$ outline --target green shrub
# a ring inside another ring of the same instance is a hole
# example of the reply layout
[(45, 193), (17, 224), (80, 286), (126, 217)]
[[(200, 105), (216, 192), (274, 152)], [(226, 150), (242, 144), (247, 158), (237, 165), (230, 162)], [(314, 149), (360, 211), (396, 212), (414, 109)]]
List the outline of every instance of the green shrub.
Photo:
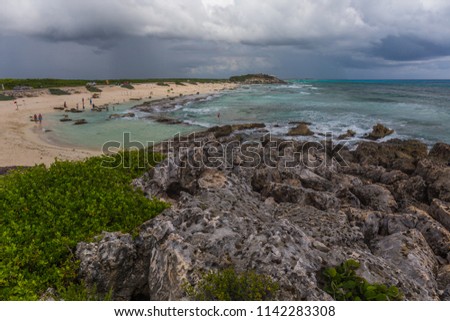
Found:
[(189, 284), (184, 284), (184, 289), (188, 295), (194, 300), (205, 301), (254, 301), (273, 300), (279, 288), (278, 283), (272, 280), (270, 276), (259, 274), (251, 271), (237, 274), (233, 268), (229, 268), (224, 270), (216, 272), (210, 272), (204, 275), (197, 285), (193, 286)]
[(403, 295), (397, 287), (393, 286), (389, 287), (383, 284), (371, 284), (363, 278), (358, 276), (355, 271), (360, 267), (360, 263), (354, 260), (350, 259), (338, 266), (325, 269), (323, 273), (326, 279), (326, 284), (324, 290), (331, 295), (332, 295), (335, 300), (342, 301), (394, 301), (403, 299)]
[(86, 89), (90, 92), (96, 92), (94, 93), (102, 92), (102, 90), (97, 87), (93, 86), (86, 86)]
[(50, 88), (49, 90), (50, 94), (55, 95), (70, 95), (70, 93), (66, 91), (60, 89), (54, 88)]
[(179, 86), (186, 86), (183, 82), (177, 81), (174, 83)]
[(110, 291), (104, 296), (98, 294), (96, 286), (90, 289), (83, 283), (72, 283), (65, 287), (61, 287), (57, 289), (57, 294), (55, 299), (61, 299), (65, 301), (112, 301), (112, 291)]
[[(141, 191), (135, 191), (129, 183), (156, 162), (152, 159), (161, 159), (160, 154), (153, 158), (150, 152), (121, 152), (114, 156), (94, 157), (80, 162), (57, 161), (48, 168), (42, 165), (26, 169), (12, 171), (0, 178), (0, 232), (2, 239), (0, 246), (1, 259), (0, 266), (0, 300), (36, 300), (49, 286), (60, 290), (69, 287), (70, 292), (75, 278), (78, 264), (73, 255), (77, 242), (88, 241), (103, 231), (116, 231), (131, 232), (145, 221), (155, 216), (167, 207), (167, 204), (156, 199), (148, 200)], [(117, 166), (121, 161), (125, 162), (125, 166)], [(146, 158), (150, 160), (144, 164), (142, 160)], [(104, 166), (110, 164), (116, 166)]]
[(123, 88), (130, 89), (131, 90), (136, 88), (130, 84), (123, 84), (121, 87)]
[(16, 97), (12, 96), (0, 94), (0, 101), (5, 101), (14, 100), (15, 98)]
[(170, 86), (170, 85), (163, 82), (157, 82), (156, 84), (159, 86)]

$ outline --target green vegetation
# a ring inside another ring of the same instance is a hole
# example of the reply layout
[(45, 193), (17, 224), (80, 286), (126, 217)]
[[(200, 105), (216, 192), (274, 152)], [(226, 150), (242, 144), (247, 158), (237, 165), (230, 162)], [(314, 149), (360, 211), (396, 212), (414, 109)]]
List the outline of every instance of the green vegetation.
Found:
[(260, 81), (267, 82), (279, 82), (280, 80), (273, 76), (265, 74), (246, 74), (248, 75), (233, 76), (228, 79), (230, 80), (228, 81), (241, 83), (242, 82), (252, 81), (256, 79)]
[(61, 299), (65, 301), (112, 301), (112, 289), (104, 296), (98, 294), (96, 285), (90, 289), (83, 283), (72, 283), (65, 287), (60, 288), (58, 294)]
[(124, 88), (129, 89), (131, 90), (136, 88), (135, 87), (128, 83), (126, 84), (124, 84), (120, 87)]
[(62, 90), (57, 88), (50, 88), (49, 90), (50, 94), (55, 95), (69, 95), (71, 94), (67, 91)]
[(170, 86), (170, 85), (164, 82), (157, 82), (156, 84), (159, 86)]
[(233, 268), (228, 268), (221, 271), (215, 272), (210, 272), (204, 275), (197, 285), (193, 286), (188, 283), (184, 285), (184, 289), (189, 296), (194, 300), (203, 301), (259, 301), (274, 300), (279, 287), (278, 283), (272, 280), (270, 276), (255, 273), (252, 271), (237, 274)]
[(403, 299), (403, 295), (397, 287), (393, 286), (389, 287), (383, 284), (371, 284), (363, 278), (358, 276), (355, 271), (360, 267), (360, 263), (354, 260), (350, 259), (338, 266), (325, 269), (323, 273), (326, 278), (326, 284), (324, 290), (331, 295), (332, 295), (335, 300), (342, 301), (394, 301)]
[(175, 85), (182, 86), (186, 86), (183, 82), (177, 81), (176, 80)]
[(98, 85), (106, 85), (115, 83), (119, 84), (124, 83), (147, 83), (170, 82), (198, 83), (208, 83), (223, 82), (228, 80), (222, 79), (199, 79), (169, 78), (147, 79), (117, 79), (105, 80), (87, 79), (83, 80), (79, 79), (52, 79), (48, 78), (40, 79), (12, 79), (0, 79), (0, 84), (3, 84), (6, 90), (10, 90), (17, 86), (28, 86), (36, 89), (41, 88), (69, 87), (84, 86), (88, 83), (94, 82)]
[(83, 86), (89, 81), (83, 80), (76, 80), (54, 79), (50, 79), (46, 78), (44, 79), (0, 79), (0, 83), (2, 83), (6, 90), (11, 90), (17, 86), (27, 86), (38, 89), (39, 88), (65, 87)]
[(5, 101), (14, 100), (15, 98), (16, 97), (5, 95), (0, 94), (0, 101)]
[(97, 92), (102, 92), (102, 90), (95, 86), (86, 86), (86, 89), (90, 92), (99, 93)]
[(28, 169), (14, 170), (0, 177), (0, 231), (2, 238), (0, 246), (1, 259), (0, 268), (0, 300), (36, 300), (49, 287), (54, 287), (63, 298), (96, 298), (92, 292), (87, 295), (81, 291), (75, 280), (78, 263), (73, 255), (77, 242), (88, 241), (103, 231), (136, 232), (136, 228), (145, 221), (157, 215), (169, 205), (156, 199), (150, 200), (144, 197), (143, 193), (132, 188), (131, 181), (157, 162), (162, 159), (161, 155), (142, 151), (126, 151), (115, 155), (95, 157), (79, 162), (57, 161), (47, 169), (43, 164)]

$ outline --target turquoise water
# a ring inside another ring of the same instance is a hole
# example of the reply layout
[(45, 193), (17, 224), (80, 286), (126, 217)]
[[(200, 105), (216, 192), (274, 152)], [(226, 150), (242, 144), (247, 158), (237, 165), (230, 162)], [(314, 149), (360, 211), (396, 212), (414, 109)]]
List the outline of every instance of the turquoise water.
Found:
[[(52, 130), (50, 138), (60, 144), (71, 146), (75, 146), (93, 149), (100, 149), (107, 141), (114, 141), (123, 142), (124, 133), (130, 133), (130, 140), (139, 142), (146, 146), (151, 142), (158, 142), (172, 137), (177, 133), (184, 134), (203, 129), (197, 126), (185, 125), (164, 125), (144, 118), (145, 115), (135, 110), (130, 110), (137, 102), (131, 102), (114, 106), (115, 110), (110, 106), (109, 111), (98, 112), (94, 112), (87, 109), (82, 113), (70, 113), (60, 112), (50, 115), (46, 118), (47, 122), (47, 127)], [(75, 125), (71, 122), (61, 122), (59, 121), (66, 113), (71, 120), (84, 119), (89, 123), (82, 125)], [(110, 114), (124, 114), (128, 112), (133, 112), (137, 116), (115, 119), (109, 119)]]
[[(82, 114), (70, 114), (78, 118), (86, 118), (90, 123), (79, 127), (60, 122), (54, 117), (53, 129), (59, 140), (68, 144), (93, 148), (97, 148), (110, 139), (121, 141), (123, 132), (130, 132), (132, 139), (143, 141), (159, 141), (170, 137), (179, 132), (183, 134), (219, 124), (258, 122), (266, 123), (270, 131), (279, 136), (286, 137), (291, 121), (305, 121), (313, 123), (310, 127), (316, 133), (332, 132), (337, 136), (352, 128), (360, 136), (370, 131), (373, 125), (380, 122), (395, 130), (395, 134), (388, 138), (414, 138), (419, 139), (430, 145), (438, 141), (450, 143), (450, 80), (378, 80), (374, 81), (350, 80), (292, 80), (286, 85), (264, 85), (242, 86), (236, 90), (208, 97), (202, 101), (179, 106), (174, 110), (162, 113), (166, 116), (182, 120), (186, 124), (178, 125), (170, 125), (160, 124), (144, 118), (145, 113), (137, 113), (137, 117), (106, 121), (106, 113), (87, 112)], [(116, 112), (126, 112), (133, 104), (117, 106)], [(317, 135), (307, 139), (322, 139), (324, 136)], [(220, 123), (218, 116), (220, 112)]]

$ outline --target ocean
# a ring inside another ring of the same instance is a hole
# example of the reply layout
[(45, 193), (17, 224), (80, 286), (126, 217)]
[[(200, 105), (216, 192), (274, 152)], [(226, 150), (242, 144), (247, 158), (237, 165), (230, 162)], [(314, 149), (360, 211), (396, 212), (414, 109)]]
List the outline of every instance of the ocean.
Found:
[[(106, 142), (112, 140), (122, 142), (123, 132), (129, 132), (131, 140), (143, 143), (156, 142), (173, 137), (177, 133), (185, 134), (218, 125), (257, 122), (264, 122), (271, 133), (277, 136), (286, 137), (289, 129), (293, 126), (290, 122), (302, 121), (311, 123), (310, 128), (316, 135), (309, 137), (298, 137), (294, 139), (322, 140), (324, 133), (331, 132), (335, 138), (351, 129), (357, 133), (356, 137), (351, 139), (349, 143), (355, 143), (377, 123), (381, 123), (395, 130), (394, 134), (385, 138), (418, 139), (430, 146), (439, 141), (450, 143), (450, 80), (289, 80), (286, 85), (245, 85), (233, 90), (214, 94), (195, 102), (190, 102), (172, 109), (157, 112), (163, 116), (179, 120), (184, 123), (173, 125), (159, 123), (147, 118), (148, 114), (131, 109), (137, 102), (129, 102), (115, 107), (115, 111), (97, 113), (88, 111), (82, 114), (70, 114), (72, 119), (85, 118), (89, 124), (76, 126), (58, 121), (61, 116), (57, 114), (50, 116), (50, 128), (54, 139), (60, 143), (87, 148), (98, 149)], [(131, 111), (137, 116), (108, 120), (110, 113), (125, 113)]]

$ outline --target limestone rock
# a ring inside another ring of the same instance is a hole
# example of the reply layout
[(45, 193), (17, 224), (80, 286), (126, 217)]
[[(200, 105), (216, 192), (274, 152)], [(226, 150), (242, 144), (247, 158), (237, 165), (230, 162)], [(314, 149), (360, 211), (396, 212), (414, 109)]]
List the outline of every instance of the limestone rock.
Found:
[(314, 134), (315, 133), (311, 131), (306, 123), (299, 123), (298, 125), (288, 131), (288, 135), (293, 136), (310, 136)]
[(364, 137), (373, 140), (377, 140), (385, 137), (392, 134), (395, 131), (393, 130), (388, 128), (381, 124), (376, 124), (375, 127), (374, 125), (371, 133)]
[(448, 264), (441, 267), (438, 272), (437, 279), (438, 288), (441, 290), (441, 299), (446, 301), (450, 301), (450, 264)]
[(82, 242), (78, 244), (76, 254), (80, 261), (79, 276), (91, 287), (95, 286), (100, 293), (108, 293), (112, 288), (113, 292), (113, 298), (117, 300), (128, 300), (133, 297), (146, 292), (143, 288), (146, 288), (147, 282), (145, 277), (148, 269), (148, 262), (145, 262), (145, 257), (148, 257), (149, 253), (142, 253), (138, 256), (137, 244), (133, 240), (131, 236), (127, 234), (115, 233), (104, 233), (98, 243), (86, 243)]
[(339, 137), (338, 135), (338, 139), (344, 140), (345, 139), (354, 137), (356, 134), (356, 132), (352, 130), (348, 129), (346, 133), (342, 134)]
[(409, 278), (414, 280), (419, 286), (415, 289), (421, 292), (421, 296), (426, 300), (438, 300), (437, 285), (434, 275), (436, 274), (438, 265), (432, 251), (420, 232), (415, 229), (411, 229), (405, 231), (396, 233), (382, 238), (374, 245), (372, 249), (375, 255), (383, 258), (389, 261), (405, 274)]
[(362, 204), (366, 206), (371, 209), (380, 211), (389, 212), (395, 211), (398, 207), (398, 206), (394, 198), (388, 189), (380, 185), (374, 184), (370, 185), (358, 186), (351, 189), (352, 193), (358, 197)]
[(416, 140), (412, 140), (402, 141), (397, 139), (393, 139), (380, 144), (372, 142), (363, 142), (359, 144), (355, 152), (356, 160), (362, 165), (374, 165), (381, 166), (387, 169), (397, 169), (402, 171), (409, 175), (413, 173), (416, 167), (417, 162), (427, 157), (427, 146), (421, 142)]
[[(345, 164), (331, 161), (337, 152), (318, 148), (311, 142), (287, 142), (260, 135), (256, 131), (244, 130), (235, 135), (233, 126), (221, 126), (196, 135), (174, 139), (171, 146), (162, 144), (154, 148), (160, 152), (174, 151), (165, 160), (133, 182), (133, 186), (143, 190), (147, 197), (160, 197), (169, 201), (173, 207), (141, 225), (138, 237), (120, 233), (104, 233), (93, 242), (78, 244), (76, 254), (81, 263), (79, 277), (91, 286), (95, 284), (100, 292), (106, 293), (112, 288), (114, 299), (188, 300), (183, 288), (185, 282), (195, 284), (205, 272), (234, 266), (237, 271), (253, 270), (270, 276), (280, 284), (278, 300), (332, 300), (322, 289), (321, 276), (324, 268), (337, 265), (351, 258), (362, 263), (357, 273), (369, 281), (398, 286), (409, 300), (428, 300), (449, 299), (447, 266), (450, 259), (450, 234), (448, 227), (449, 167), (427, 155), (426, 146), (418, 141), (391, 140), (383, 143), (363, 142), (355, 151), (345, 150)], [(254, 150), (250, 161), (243, 152), (248, 146)], [(228, 144), (237, 150), (230, 154)], [(306, 157), (300, 152), (311, 149)]]
[(430, 151), (428, 156), (434, 160), (437, 161), (441, 162), (446, 165), (450, 166), (450, 145), (443, 143), (436, 143)]
[(431, 204), (429, 212), (432, 217), (438, 222), (442, 224), (446, 229), (450, 231), (450, 204), (439, 200), (440, 199), (434, 199)]

